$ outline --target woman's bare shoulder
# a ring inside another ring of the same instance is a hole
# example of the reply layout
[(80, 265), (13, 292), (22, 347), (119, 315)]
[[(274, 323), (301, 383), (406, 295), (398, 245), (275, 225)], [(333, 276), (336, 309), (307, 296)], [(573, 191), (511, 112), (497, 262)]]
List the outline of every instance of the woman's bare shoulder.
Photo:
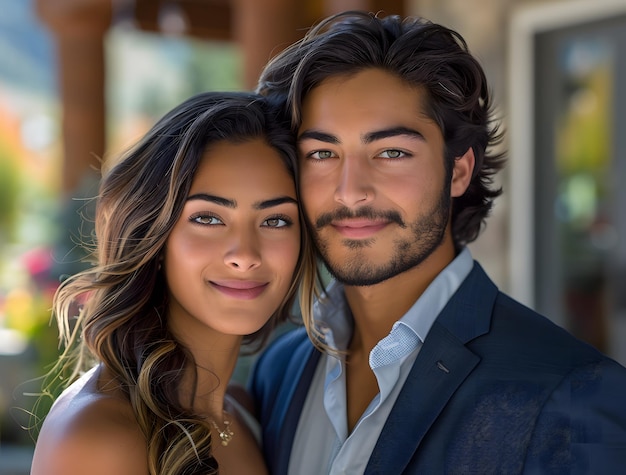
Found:
[(57, 400), (45, 420), (37, 441), (30, 475), (70, 475), (87, 474), (94, 475), (115, 473), (120, 475), (148, 473), (146, 446), (145, 439), (137, 423), (129, 403), (116, 395), (115, 391), (103, 391), (99, 389), (99, 371), (92, 370), (69, 387)]

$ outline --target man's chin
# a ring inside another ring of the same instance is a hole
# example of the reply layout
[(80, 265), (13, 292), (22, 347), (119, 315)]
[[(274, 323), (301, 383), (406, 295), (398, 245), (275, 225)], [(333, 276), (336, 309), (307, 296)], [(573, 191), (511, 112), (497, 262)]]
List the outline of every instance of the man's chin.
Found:
[(353, 263), (349, 265), (340, 266), (332, 265), (325, 261), (326, 267), (333, 278), (344, 285), (351, 286), (357, 286), (362, 287), (376, 285), (397, 275), (398, 271), (394, 269), (382, 269), (366, 268), (361, 263), (357, 265)]

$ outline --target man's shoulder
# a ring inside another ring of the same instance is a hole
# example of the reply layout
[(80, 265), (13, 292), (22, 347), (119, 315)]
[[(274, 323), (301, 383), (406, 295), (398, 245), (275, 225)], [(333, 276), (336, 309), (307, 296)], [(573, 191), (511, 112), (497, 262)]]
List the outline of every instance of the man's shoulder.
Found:
[(256, 414), (260, 416), (261, 423), (266, 425), (275, 412), (275, 408), (288, 403), (295, 386), (305, 372), (305, 367), (310, 363), (316, 364), (317, 360), (312, 360), (312, 355), (318, 354), (311, 342), (304, 328), (298, 328), (277, 336), (259, 356), (252, 369), (248, 383), (248, 390), (254, 399)]
[(503, 353), (514, 359), (516, 363), (526, 362), (529, 367), (542, 368), (547, 368), (558, 373), (571, 371), (577, 368), (591, 367), (600, 368), (615, 368), (626, 377), (626, 370), (601, 351), (573, 334), (567, 329), (559, 325), (546, 316), (528, 307), (506, 294), (499, 292), (494, 305), (489, 335), (486, 339), (499, 340), (499, 347), (506, 348)]
[[(519, 361), (526, 358), (530, 361), (543, 361), (549, 364), (566, 367), (590, 364), (611, 359), (597, 349), (573, 335), (570, 331), (557, 324), (548, 316), (542, 314), (498, 289), (477, 262), (475, 264), (473, 272), (464, 284), (466, 286), (460, 306), (465, 309), (469, 308), (476, 312), (490, 312), (487, 332), (474, 340), (470, 345), (475, 348), (482, 346), (484, 350), (497, 353), (504, 358), (508, 356)], [(484, 321), (486, 315), (474, 315), (473, 317)], [(468, 314), (462, 318), (471, 318)]]
[(253, 372), (254, 379), (263, 380), (267, 383), (282, 378), (289, 367), (302, 361), (313, 348), (313, 344), (311, 343), (304, 327), (300, 327), (295, 329), (287, 331), (274, 338), (258, 357), (254, 365)]
[(268, 367), (273, 374), (279, 374), (283, 372), (290, 363), (296, 354), (310, 350), (312, 345), (304, 327), (298, 327), (287, 331), (275, 337), (259, 356), (255, 366), (257, 370)]

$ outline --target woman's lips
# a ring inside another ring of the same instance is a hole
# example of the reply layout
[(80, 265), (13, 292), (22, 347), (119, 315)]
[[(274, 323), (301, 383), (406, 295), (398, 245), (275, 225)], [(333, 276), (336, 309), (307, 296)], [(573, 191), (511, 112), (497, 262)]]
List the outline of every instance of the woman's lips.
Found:
[(230, 297), (239, 299), (248, 300), (256, 298), (263, 293), (268, 285), (268, 282), (246, 281), (210, 281), (209, 283), (217, 290)]

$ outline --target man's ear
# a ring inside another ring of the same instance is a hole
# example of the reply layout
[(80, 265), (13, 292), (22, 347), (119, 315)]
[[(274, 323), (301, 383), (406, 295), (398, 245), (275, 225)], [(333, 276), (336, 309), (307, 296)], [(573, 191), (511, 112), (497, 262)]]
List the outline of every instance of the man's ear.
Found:
[(451, 197), (458, 197), (464, 194), (468, 187), (472, 178), (472, 175), (475, 164), (475, 158), (472, 146), (461, 156), (455, 158), (451, 184)]

